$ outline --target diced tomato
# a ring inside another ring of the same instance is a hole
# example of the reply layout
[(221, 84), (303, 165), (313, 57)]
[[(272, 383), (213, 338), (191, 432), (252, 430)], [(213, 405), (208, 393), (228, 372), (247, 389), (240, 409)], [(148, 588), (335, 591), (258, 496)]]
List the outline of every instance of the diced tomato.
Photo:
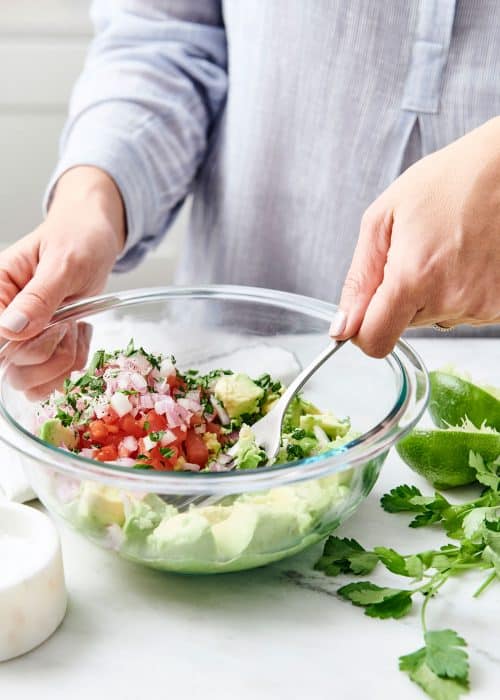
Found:
[(125, 436), (123, 433), (117, 432), (119, 433), (113, 434), (109, 434), (107, 438), (102, 443), (104, 446), (113, 445), (117, 447), (122, 441)]
[(186, 442), (186, 452), (188, 461), (195, 464), (199, 464), (202, 468), (207, 464), (209, 454), (207, 446), (204, 441), (203, 438), (192, 429), (187, 431)]
[(145, 431), (141, 423), (141, 421), (135, 420), (131, 414), (127, 414), (120, 419), (120, 427), (125, 435), (130, 435), (136, 438), (144, 437)]
[(178, 390), (185, 391), (186, 385), (184, 381), (176, 374), (172, 374), (167, 377), (167, 382), (172, 392)]
[(206, 426), (206, 430), (217, 435), (220, 435), (221, 431), (221, 427), (219, 424), (213, 423), (207, 423)]
[(118, 457), (118, 453), (117, 449), (115, 445), (107, 445), (98, 451), (96, 455), (95, 454), (95, 459), (105, 462), (106, 461), (115, 461)]
[(117, 434), (119, 431), (119, 425), (115, 424), (107, 424), (107, 427), (108, 433), (113, 434)]
[(175, 435), (177, 444), (178, 443), (182, 443), (186, 440), (187, 430), (179, 427), (174, 427), (176, 428), (169, 428), (174, 435)]
[(89, 430), (92, 441), (99, 443), (103, 443), (108, 435), (108, 430), (106, 424), (101, 420), (91, 421), (89, 425)]
[(154, 410), (150, 410), (147, 414), (143, 422), (146, 422), (150, 425), (146, 432), (156, 432), (166, 430), (167, 426), (167, 421), (164, 415), (158, 415)]
[(200, 414), (193, 414), (191, 417), (190, 422), (190, 426), (193, 427), (199, 426), (203, 424), (204, 420), (202, 415)]
[(114, 424), (118, 422), (119, 421), (119, 417), (118, 415), (110, 405), (108, 408), (107, 414), (102, 419), (104, 423), (109, 424)]

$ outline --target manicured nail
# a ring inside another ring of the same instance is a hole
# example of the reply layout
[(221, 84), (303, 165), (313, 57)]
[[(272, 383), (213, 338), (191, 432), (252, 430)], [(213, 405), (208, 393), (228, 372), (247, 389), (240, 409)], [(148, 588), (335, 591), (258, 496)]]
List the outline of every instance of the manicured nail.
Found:
[(8, 307), (0, 316), (0, 326), (13, 333), (18, 333), (25, 329), (29, 322), (29, 320), (24, 313)]
[(332, 320), (329, 331), (329, 335), (334, 338), (342, 334), (345, 329), (347, 321), (347, 316), (344, 311), (339, 309), (335, 314)]

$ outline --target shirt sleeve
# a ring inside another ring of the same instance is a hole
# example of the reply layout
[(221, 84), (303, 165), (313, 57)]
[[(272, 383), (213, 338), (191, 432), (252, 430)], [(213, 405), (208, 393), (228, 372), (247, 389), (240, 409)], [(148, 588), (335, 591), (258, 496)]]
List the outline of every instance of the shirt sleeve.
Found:
[(160, 241), (188, 193), (197, 170), (204, 156), (211, 127), (224, 102), (227, 86), (227, 64), (226, 41), (219, 0), (94, 0), (91, 11), (96, 33), (90, 48), (83, 71), (73, 91), (68, 118), (61, 138), (60, 159), (46, 192), (45, 207), (49, 204), (54, 185), (65, 171), (77, 165), (91, 165), (101, 168), (112, 177), (120, 190), (125, 204), (127, 220), (127, 240), (125, 248), (115, 266), (115, 271), (125, 271), (136, 265), (148, 250)]

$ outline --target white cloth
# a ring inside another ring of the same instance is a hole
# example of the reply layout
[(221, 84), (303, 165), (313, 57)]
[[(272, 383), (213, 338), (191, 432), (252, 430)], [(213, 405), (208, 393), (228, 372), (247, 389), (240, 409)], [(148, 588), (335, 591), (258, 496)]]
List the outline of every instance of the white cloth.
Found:
[(17, 452), (0, 441), (0, 500), (4, 499), (21, 503), (29, 501), (36, 497), (25, 474), (24, 467), (24, 458)]

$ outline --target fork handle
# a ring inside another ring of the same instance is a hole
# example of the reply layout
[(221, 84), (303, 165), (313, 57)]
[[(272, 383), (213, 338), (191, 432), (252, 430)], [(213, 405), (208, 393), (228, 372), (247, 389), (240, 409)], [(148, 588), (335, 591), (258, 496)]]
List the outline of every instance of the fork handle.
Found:
[(316, 371), (320, 367), (334, 354), (341, 348), (343, 344), (348, 341), (333, 341), (321, 352), (296, 376), (279, 400), (279, 407), (281, 412), (284, 413), (293, 397), (304, 385), (308, 380)]

